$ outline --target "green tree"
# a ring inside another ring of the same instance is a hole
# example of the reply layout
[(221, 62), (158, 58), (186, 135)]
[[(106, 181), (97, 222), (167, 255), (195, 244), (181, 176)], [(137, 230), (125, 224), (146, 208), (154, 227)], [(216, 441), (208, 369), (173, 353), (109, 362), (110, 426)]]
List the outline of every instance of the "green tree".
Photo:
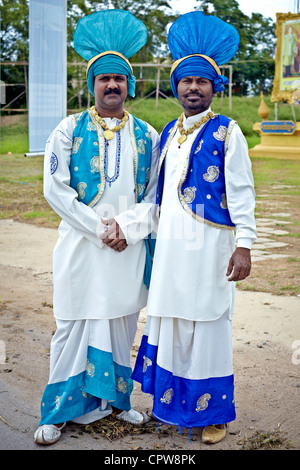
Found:
[[(148, 42), (135, 56), (131, 58), (131, 62), (140, 62), (145, 63), (151, 61), (155, 57), (166, 55), (167, 31), (167, 25), (175, 19), (169, 3), (165, 0), (105, 0), (101, 1), (93, 0), (67, 0), (67, 62), (83, 62), (82, 58), (75, 51), (73, 45), (73, 33), (79, 19), (89, 14), (99, 10), (110, 8), (123, 9), (129, 11), (144, 22), (148, 31)], [(28, 61), (29, 49), (29, 0), (0, 0), (1, 22), (1, 31), (0, 35), (1, 45), (1, 61)], [(1, 66), (1, 79), (7, 83), (24, 83), (25, 79), (23, 67)], [(85, 81), (85, 72), (83, 67), (68, 67), (68, 97), (75, 93), (70, 84), (75, 79), (81, 81)], [(7, 90), (7, 103), (17, 94), (19, 90), (10, 86)], [(14, 107), (25, 106), (25, 97), (23, 96), (14, 103)], [(80, 105), (81, 98), (78, 94), (78, 100), (72, 103), (72, 108)], [(155, 71), (147, 70), (150, 77)]]
[[(20, 61), (24, 62), (28, 61), (28, 52), (29, 46), (28, 33), (29, 29), (28, 18), (28, 0), (16, 0), (12, 2), (9, 0), (0, 0), (0, 13), (1, 17), (0, 40), (1, 61)], [(26, 107), (26, 90), (24, 90), (25, 76), (27, 69), (23, 66), (15, 66), (1, 65), (1, 80), (5, 83), (17, 84), (19, 85), (6, 87), (6, 102), (8, 103), (16, 98), (12, 105), (13, 108)]]

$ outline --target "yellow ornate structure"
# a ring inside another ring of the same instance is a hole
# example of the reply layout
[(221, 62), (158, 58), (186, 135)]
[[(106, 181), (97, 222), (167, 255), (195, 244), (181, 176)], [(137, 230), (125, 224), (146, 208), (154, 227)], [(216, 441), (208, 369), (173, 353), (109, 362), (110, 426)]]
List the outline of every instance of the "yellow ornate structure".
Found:
[[(272, 102), (284, 101), (292, 105), (300, 105), (300, 13), (295, 14), (287, 13), (277, 13), (276, 18), (276, 31), (277, 41), (275, 63), (275, 74), (271, 99)], [(300, 122), (294, 122), (293, 120), (277, 121), (267, 121), (270, 111), (263, 98), (263, 94), (261, 92), (261, 102), (257, 112), (262, 119), (262, 122), (253, 124), (253, 129), (261, 136), (261, 143), (249, 151), (249, 156), (269, 157), (287, 159), (300, 159)]]

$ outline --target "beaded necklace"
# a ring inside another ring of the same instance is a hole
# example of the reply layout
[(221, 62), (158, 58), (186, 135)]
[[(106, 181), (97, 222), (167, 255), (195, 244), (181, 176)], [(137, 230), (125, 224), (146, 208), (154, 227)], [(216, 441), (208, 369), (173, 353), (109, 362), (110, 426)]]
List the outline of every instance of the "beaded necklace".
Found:
[(179, 144), (181, 144), (187, 139), (187, 135), (192, 133), (195, 129), (200, 127), (200, 125), (206, 123), (214, 114), (210, 111), (206, 116), (202, 117), (200, 121), (196, 122), (193, 126), (186, 130), (184, 129), (182, 124), (184, 116), (184, 112), (178, 119), (177, 125), (181, 135), (178, 139)]
[(114, 137), (114, 133), (119, 131), (125, 126), (126, 122), (128, 119), (128, 112), (124, 110), (124, 115), (119, 125), (118, 125), (111, 129), (109, 129), (107, 125), (102, 119), (97, 112), (97, 111), (94, 105), (91, 109), (91, 110), (95, 118), (99, 123), (104, 130), (103, 135), (104, 136), (106, 140), (110, 140)]

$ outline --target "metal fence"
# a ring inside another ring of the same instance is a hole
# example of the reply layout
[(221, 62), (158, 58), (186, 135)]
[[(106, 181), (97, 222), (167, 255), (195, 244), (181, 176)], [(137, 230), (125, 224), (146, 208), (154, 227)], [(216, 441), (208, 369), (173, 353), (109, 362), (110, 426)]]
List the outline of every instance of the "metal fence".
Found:
[[(163, 91), (162, 88), (170, 89), (169, 71), (172, 64), (167, 62), (160, 63), (132, 63), (136, 78), (137, 85), (139, 88), (139, 92), (137, 96), (131, 103), (131, 107), (143, 100), (154, 96), (156, 101), (156, 106), (158, 106), (159, 97), (170, 100), (175, 104), (181, 106), (171, 93)], [(20, 113), (28, 113), (28, 71), (29, 63), (20, 61), (18, 62), (1, 62), (1, 66), (16, 67), (23, 67), (24, 81), (21, 83), (8, 83), (0, 80), (1, 102), (0, 112)], [(71, 62), (67, 64), (69, 78), (67, 82), (68, 92), (69, 95), (67, 101), (68, 112), (73, 112), (75, 107), (72, 104), (76, 98), (76, 110), (83, 108), (83, 96), (86, 97), (86, 104), (88, 108), (92, 99), (86, 84), (85, 74), (86, 68), (86, 63), (76, 62)], [(220, 68), (224, 75), (227, 68), (229, 81), (228, 87), (229, 109), (232, 109), (232, 65), (222, 65)], [(16, 107), (12, 106), (23, 97), (23, 102), (22, 106)], [(10, 87), (14, 87), (14, 97), (8, 92)], [(148, 85), (152, 89), (148, 92), (144, 92)], [(223, 91), (220, 96), (221, 100), (225, 97)], [(10, 95), (9, 102), (7, 102), (8, 95)]]

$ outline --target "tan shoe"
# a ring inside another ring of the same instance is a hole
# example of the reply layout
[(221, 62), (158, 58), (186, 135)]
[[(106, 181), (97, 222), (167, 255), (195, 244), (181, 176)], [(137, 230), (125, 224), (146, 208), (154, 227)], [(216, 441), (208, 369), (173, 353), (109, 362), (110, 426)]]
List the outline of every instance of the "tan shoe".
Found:
[(225, 428), (219, 428), (215, 426), (217, 425), (211, 425), (204, 428), (202, 434), (202, 442), (208, 444), (214, 444), (219, 442), (225, 438), (227, 431), (227, 426), (226, 424)]

